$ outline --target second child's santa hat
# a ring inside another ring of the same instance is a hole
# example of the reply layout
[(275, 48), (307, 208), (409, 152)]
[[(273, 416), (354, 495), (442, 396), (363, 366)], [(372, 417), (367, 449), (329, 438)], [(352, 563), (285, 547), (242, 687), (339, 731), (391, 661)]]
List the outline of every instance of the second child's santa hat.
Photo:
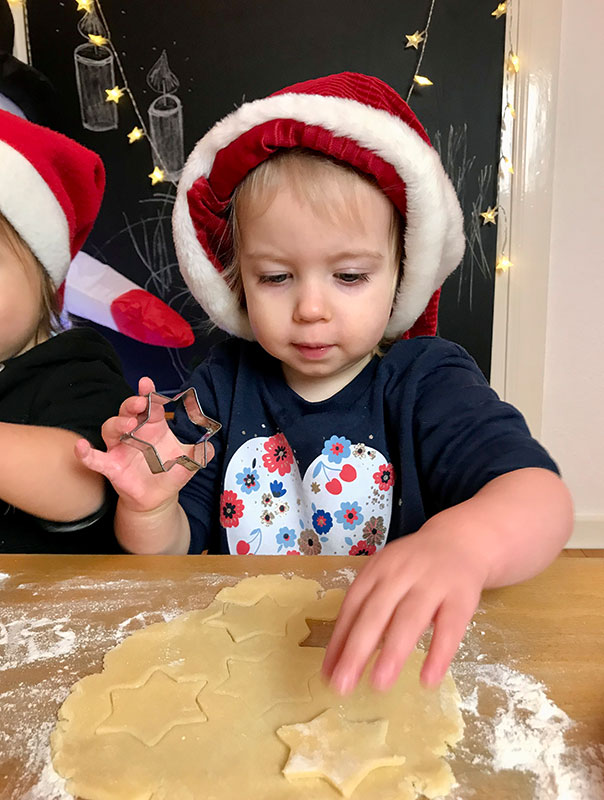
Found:
[(30, 248), (58, 288), (66, 276), (71, 260), (81, 248), (92, 228), (101, 204), (105, 183), (104, 167), (98, 155), (58, 132), (32, 123), (6, 111), (0, 111), (0, 211)]
[(254, 338), (247, 313), (221, 275), (231, 250), (227, 216), (233, 191), (251, 170), (282, 148), (303, 147), (333, 157), (374, 178), (402, 216), (404, 235), (403, 274), (385, 335), (392, 338), (436, 333), (440, 286), (461, 260), (464, 249), (463, 216), (455, 191), (426, 133), (406, 102), (387, 84), (378, 78), (349, 72), (314, 79), (287, 87), (265, 98), (247, 102), (215, 124), (199, 142), (189, 156), (180, 179), (173, 217), (174, 236), (180, 269), (192, 293), (214, 323), (230, 333), (250, 340)]

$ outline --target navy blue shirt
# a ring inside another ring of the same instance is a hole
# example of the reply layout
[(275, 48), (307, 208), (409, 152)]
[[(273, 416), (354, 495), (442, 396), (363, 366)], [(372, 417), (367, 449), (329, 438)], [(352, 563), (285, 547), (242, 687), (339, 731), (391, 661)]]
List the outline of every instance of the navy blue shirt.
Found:
[[(375, 356), (357, 377), (326, 401), (310, 402), (297, 395), (285, 382), (280, 363), (255, 344), (233, 338), (216, 346), (188, 382), (196, 388), (204, 413), (222, 423), (222, 429), (212, 440), (217, 453), (206, 469), (198, 471), (179, 495), (191, 527), (190, 552), (272, 554), (285, 553), (349, 555), (373, 553), (390, 540), (417, 531), (430, 516), (470, 498), (495, 477), (520, 468), (536, 467), (558, 472), (557, 466), (530, 433), (520, 412), (498, 398), (469, 354), (458, 345), (432, 336), (395, 342), (383, 357)], [(201, 434), (179, 406), (172, 425), (176, 435), (182, 442), (195, 442)]]

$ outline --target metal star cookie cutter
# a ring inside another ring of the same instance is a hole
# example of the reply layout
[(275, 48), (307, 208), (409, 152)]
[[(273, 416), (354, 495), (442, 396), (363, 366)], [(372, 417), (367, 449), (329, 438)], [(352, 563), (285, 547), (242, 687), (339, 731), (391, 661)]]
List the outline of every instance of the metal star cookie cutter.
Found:
[[(152, 473), (157, 474), (168, 471), (176, 464), (180, 464), (190, 471), (195, 472), (207, 466), (207, 441), (222, 428), (221, 424), (205, 415), (201, 407), (195, 388), (190, 387), (173, 397), (166, 396), (156, 392), (151, 392), (146, 395), (147, 401), (147, 406), (146, 410), (137, 415), (138, 423), (132, 431), (122, 434), (119, 440), (136, 448), (142, 452)], [(193, 445), (193, 458), (183, 454), (176, 458), (163, 461), (154, 445), (135, 435), (139, 432), (150, 419), (152, 403), (156, 402), (164, 406), (170, 403), (178, 402), (181, 399), (189, 420), (199, 427), (203, 427), (207, 430), (200, 439)]]

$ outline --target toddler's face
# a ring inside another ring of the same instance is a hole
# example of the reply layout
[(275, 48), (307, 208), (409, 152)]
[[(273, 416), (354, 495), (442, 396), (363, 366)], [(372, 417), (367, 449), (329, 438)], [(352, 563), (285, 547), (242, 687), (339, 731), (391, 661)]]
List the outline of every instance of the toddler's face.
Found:
[(394, 263), (389, 238), (391, 202), (377, 189), (359, 180), (358, 190), (359, 222), (348, 220), (336, 223), (318, 216), (286, 187), (280, 189), (272, 203), (262, 215), (254, 216), (245, 210), (240, 219), (240, 253), (241, 273), (250, 323), (257, 339), (264, 349), (282, 362), (284, 374), (289, 385), (306, 399), (317, 400), (329, 397), (353, 379), (370, 360), (373, 348), (380, 342), (389, 319), (398, 277), (398, 265)]
[(4, 237), (0, 236), (0, 363), (29, 349), (35, 344), (39, 324), (42, 298), (41, 282), (37, 266), (33, 260), (24, 263), (12, 246)]

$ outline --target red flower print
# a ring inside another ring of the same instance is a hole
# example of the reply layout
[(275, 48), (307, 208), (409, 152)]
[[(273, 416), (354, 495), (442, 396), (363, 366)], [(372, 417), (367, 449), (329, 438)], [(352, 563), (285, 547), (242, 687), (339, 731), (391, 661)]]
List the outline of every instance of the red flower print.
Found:
[(381, 491), (386, 491), (394, 485), (395, 477), (394, 469), (391, 463), (384, 464), (379, 467), (379, 471), (373, 474), (374, 481), (375, 481)]
[(357, 544), (352, 546), (349, 551), (349, 555), (354, 556), (364, 556), (373, 554), (376, 550), (376, 546), (368, 543), (368, 542), (361, 540), (357, 542)]
[(223, 527), (237, 527), (242, 516), (245, 507), (243, 501), (238, 498), (236, 493), (226, 489), (221, 496), (220, 505), (220, 521)]
[(299, 554), (301, 553), (296, 550), (290, 550), (288, 551), (287, 551), (286, 555), (301, 555)]
[(358, 512), (356, 508), (353, 507), (346, 509), (343, 515), (344, 521), (350, 524), (355, 523), (358, 519)]
[(278, 433), (268, 439), (263, 448), (267, 451), (263, 456), (263, 463), (270, 473), (276, 471), (282, 476), (289, 473), (294, 459), (291, 449), (283, 433)]

